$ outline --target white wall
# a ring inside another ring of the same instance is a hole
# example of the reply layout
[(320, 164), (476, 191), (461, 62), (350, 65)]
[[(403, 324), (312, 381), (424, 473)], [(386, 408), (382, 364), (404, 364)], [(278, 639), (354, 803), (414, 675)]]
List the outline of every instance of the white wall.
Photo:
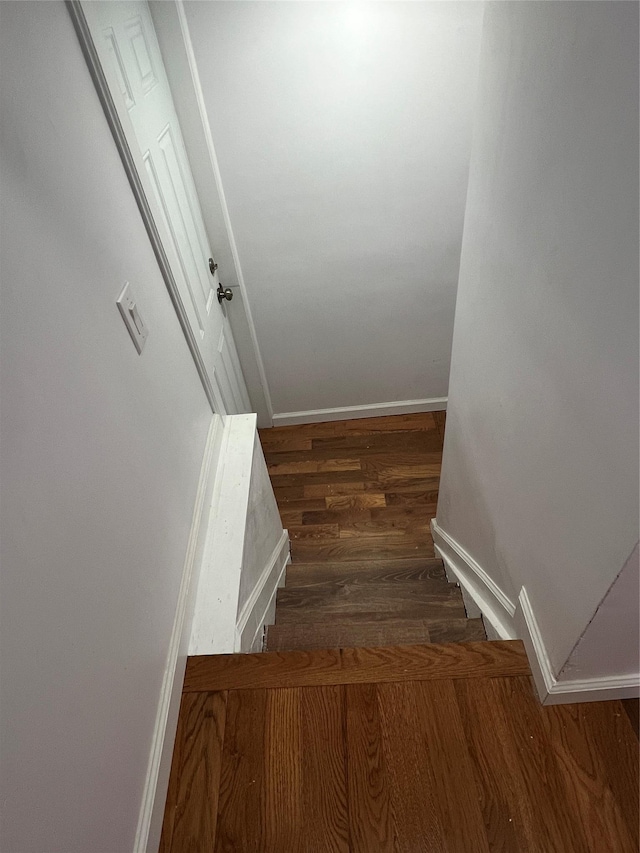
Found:
[(229, 208), (275, 412), (280, 413), (440, 397), (447, 394), (452, 327), (468, 170), (472, 110), (475, 94), (482, 11), (482, 3), (291, 3), (269, 2), (217, 3), (185, 2), (185, 8)]
[(284, 578), (284, 570), (289, 557), (289, 542), (287, 533), (283, 529), (256, 428), (256, 414), (243, 414), (226, 418), (206, 544), (200, 570), (189, 647), (189, 655), (221, 654), (262, 650), (263, 628), (274, 620), (276, 587)]
[(278, 546), (283, 530), (278, 508), (269, 476), (261, 444), (257, 432), (255, 432), (247, 516), (243, 554), (243, 568), (240, 580), (238, 604), (238, 612), (246, 605), (260, 581), (260, 577), (274, 549)]
[(561, 672), (559, 682), (574, 679), (591, 679), (606, 676), (621, 676), (637, 674), (639, 670), (640, 618), (639, 608), (640, 592), (640, 577), (639, 548), (638, 543), (596, 612), (594, 617)]
[(437, 518), (439, 526), (466, 550), (513, 602), (525, 584), (554, 671), (557, 675), (638, 540), (638, 5), (630, 3), (495, 3), (486, 5), (479, 86), (455, 323), (446, 438)]
[[(122, 853), (132, 849), (203, 454), (211, 413), (163, 283), (64, 4), (56, 2), (3, 3), (2, 8), (2, 380), (1, 384), (2, 580), (2, 849), (14, 853)], [(138, 357), (114, 303), (125, 280), (134, 283), (149, 335), (144, 353)]]

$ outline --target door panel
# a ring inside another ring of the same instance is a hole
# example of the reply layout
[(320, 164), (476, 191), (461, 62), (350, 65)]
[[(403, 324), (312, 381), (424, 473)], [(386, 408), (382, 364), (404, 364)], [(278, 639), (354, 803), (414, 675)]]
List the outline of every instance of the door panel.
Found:
[(145, 1), (109, 2), (95, 1), (82, 4), (130, 146), (138, 148), (133, 157), (140, 163), (139, 171), (186, 311), (208, 373), (221, 414), (232, 414), (250, 411), (249, 399), (228, 320), (216, 297), (218, 273), (210, 274), (209, 259), (212, 255), (193, 178), (149, 10)]

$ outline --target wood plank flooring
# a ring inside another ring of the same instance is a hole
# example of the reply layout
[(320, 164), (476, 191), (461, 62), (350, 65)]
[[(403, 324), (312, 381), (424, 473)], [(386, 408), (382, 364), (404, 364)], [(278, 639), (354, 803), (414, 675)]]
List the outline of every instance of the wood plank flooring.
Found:
[(288, 567), (285, 588), (277, 592), (276, 623), (267, 630), (266, 650), (286, 650), (400, 645), (404, 643), (461, 642), (486, 639), (481, 619), (467, 620), (459, 587), (448, 583), (440, 560), (435, 559), (430, 523), (436, 512), (445, 420), (445, 412), (440, 412), (262, 429), (260, 435), (283, 526), (289, 530), (292, 564)]
[(343, 684), (371, 681), (383, 682), (397, 680), (424, 680), (449, 677), (471, 678), (504, 675), (527, 675), (530, 671), (523, 643), (517, 640), (507, 641), (421, 645), (386, 648), (356, 648), (226, 655), (193, 656), (188, 659), (183, 692), (193, 692), (241, 689), (249, 687), (293, 687)]
[(467, 619), (459, 589), (446, 581), (441, 561), (435, 559), (428, 524), (436, 509), (444, 414), (438, 413), (273, 429), (261, 434), (284, 525), (290, 530), (293, 558), (267, 640), (268, 653), (194, 657), (188, 660), (161, 841), (161, 853), (470, 853), (635, 853), (638, 849), (638, 741), (631, 722), (638, 704), (615, 702), (542, 707), (534, 694), (527, 659), (521, 642), (486, 642), (482, 620)]
[(323, 853), (328, 850), (358, 853), (436, 851), (443, 853), (635, 853), (638, 848), (638, 741), (620, 702), (542, 707), (534, 695), (521, 643), (482, 643), (393, 649), (271, 653), (190, 659), (169, 786), (161, 846), (162, 853), (242, 851), (260, 853)]

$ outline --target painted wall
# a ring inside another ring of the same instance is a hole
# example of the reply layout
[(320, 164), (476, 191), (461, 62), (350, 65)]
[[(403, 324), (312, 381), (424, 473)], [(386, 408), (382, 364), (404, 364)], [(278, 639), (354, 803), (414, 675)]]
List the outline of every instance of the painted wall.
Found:
[[(123, 852), (132, 849), (208, 426), (212, 417), (156, 263), (67, 12), (61, 2), (1, 3), (2, 139), (1, 483), (2, 775), (2, 850), (43, 853)], [(135, 286), (149, 335), (143, 354), (138, 357), (114, 303), (126, 279)]]
[(276, 591), (289, 555), (289, 539), (283, 528), (256, 429), (256, 414), (243, 414), (226, 418), (218, 472), (216, 478), (207, 538), (200, 570), (189, 647), (189, 655), (225, 654), (242, 651), (261, 651), (264, 627), (273, 621)]
[(482, 3), (290, 3), (270, 2), (184, 3), (230, 213), (275, 413), (281, 413), (446, 396), (454, 309), (465, 200), (482, 15)]
[(514, 601), (525, 584), (557, 675), (638, 540), (638, 5), (613, 3), (491, 3), (485, 11), (480, 77), (454, 333), (449, 404), (437, 521)]
[(620, 676), (637, 674), (639, 670), (640, 650), (640, 616), (638, 604), (640, 600), (640, 579), (639, 548), (637, 543), (632, 553), (596, 612), (594, 617), (561, 672), (559, 682), (574, 679), (589, 679), (607, 676)]
[(260, 440), (256, 431), (254, 441), (246, 526), (243, 553), (243, 563), (239, 589), (238, 612), (242, 610), (260, 583), (261, 576), (274, 550), (278, 546), (283, 530), (278, 508), (269, 476)]

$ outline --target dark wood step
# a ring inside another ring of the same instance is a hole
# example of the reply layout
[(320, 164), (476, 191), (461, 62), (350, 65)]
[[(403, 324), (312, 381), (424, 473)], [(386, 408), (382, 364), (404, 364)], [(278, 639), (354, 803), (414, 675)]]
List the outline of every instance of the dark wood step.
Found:
[(424, 643), (472, 642), (486, 640), (485, 630), (481, 619), (452, 618), (443, 620), (394, 618), (380, 614), (378, 619), (341, 619), (322, 622), (307, 622), (276, 624), (268, 627), (264, 651), (307, 650), (352, 647), (374, 647)]
[(183, 692), (190, 692), (350, 684), (357, 683), (422, 681), (438, 679), (491, 678), (531, 675), (524, 647), (521, 641), (484, 642), (419, 645), (371, 649), (340, 649), (317, 651), (268, 652), (245, 654), (197, 656), (188, 658)]
[(431, 642), (436, 643), (470, 642), (487, 640), (484, 624), (481, 618), (468, 619), (470, 618), (453, 619), (447, 618), (442, 620), (428, 620)]
[(388, 581), (401, 582), (409, 580), (418, 580), (440, 582), (448, 586), (443, 563), (440, 559), (403, 559), (352, 561), (345, 567), (344, 563), (294, 563), (287, 566), (286, 579), (286, 587), (302, 587), (324, 582), (352, 581), (363, 583), (367, 582)]
[(344, 561), (342, 562), (382, 559), (421, 557), (432, 559), (435, 555), (432, 538), (426, 532), (424, 536), (378, 537), (318, 540), (297, 540), (292, 542), (291, 550), (293, 562)]
[(466, 614), (459, 587), (438, 581), (419, 581), (358, 583), (357, 577), (345, 581), (318, 583), (310, 586), (286, 587), (277, 591), (276, 623), (308, 621), (321, 621), (327, 617), (347, 619), (353, 614), (376, 612), (384, 613), (397, 618), (433, 618), (438, 619), (465, 618)]
[(354, 622), (333, 621), (272, 625), (268, 627), (264, 651), (314, 650), (321, 649), (392, 646), (431, 643), (427, 620), (389, 619), (385, 620)]

